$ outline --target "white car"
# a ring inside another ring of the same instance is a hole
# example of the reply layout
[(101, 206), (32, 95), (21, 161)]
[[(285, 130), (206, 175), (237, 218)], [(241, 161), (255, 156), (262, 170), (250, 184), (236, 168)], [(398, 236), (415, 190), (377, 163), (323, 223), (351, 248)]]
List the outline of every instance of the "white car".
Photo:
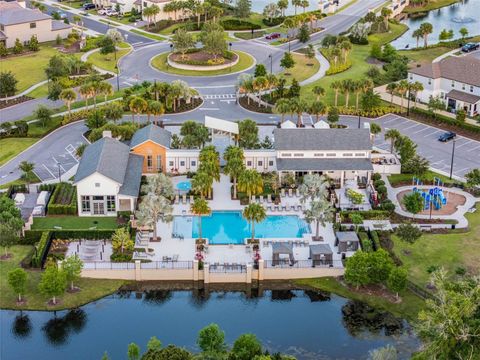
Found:
[(104, 8), (99, 10), (98, 9), (98, 14), (101, 15), (107, 15), (107, 12), (112, 10), (109, 8)]
[(107, 10), (106, 13), (107, 16), (117, 16), (118, 14), (118, 12), (114, 10)]

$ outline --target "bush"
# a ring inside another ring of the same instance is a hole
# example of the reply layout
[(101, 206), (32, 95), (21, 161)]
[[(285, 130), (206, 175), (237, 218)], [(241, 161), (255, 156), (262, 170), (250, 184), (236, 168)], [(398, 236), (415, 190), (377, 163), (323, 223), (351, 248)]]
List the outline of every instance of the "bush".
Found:
[(375, 181), (374, 182), (374, 187), (376, 188), (380, 186), (384, 186), (385, 184), (386, 183), (382, 180), (377, 180)]
[(115, 252), (117, 253), (114, 253), (110, 256), (110, 260), (113, 262), (130, 262), (132, 259), (132, 253), (125, 253)]
[(369, 110), (361, 109), (355, 109), (355, 107), (339, 107), (339, 112), (344, 115), (353, 115), (357, 116), (360, 115), (363, 117), (374, 118), (379, 117), (385, 115), (389, 113), (394, 113), (392, 114), (400, 113), (399, 107), (384, 106), (380, 106)]
[(267, 18), (263, 18), (262, 20), (263, 24), (269, 27), (275, 26), (279, 25), (283, 23), (285, 19), (285, 17), (281, 16), (280, 17), (270, 18), (272, 19)]
[(24, 236), (19, 240), (19, 244), (22, 245), (35, 245), (41, 238), (44, 231), (34, 230), (27, 230), (29, 231), (25, 231)]
[(52, 237), (52, 232), (48, 231), (43, 231), (40, 240), (35, 248), (36, 249), (34, 254), (32, 257), (32, 266), (34, 267), (41, 268), (43, 265), (43, 261), (45, 260), (47, 253)]
[(378, 234), (375, 230), (370, 232), (370, 237), (372, 241), (373, 246), (375, 250), (379, 250), (381, 248), (380, 241)]
[(435, 118), (430, 111), (414, 107), (409, 110), (414, 113), (419, 115), (430, 122), (436, 124), (444, 124), (450, 126), (459, 128), (469, 132), (476, 135), (480, 135), (480, 127), (466, 122), (460, 122), (455, 119), (439, 114), (435, 114)]
[(256, 30), (261, 29), (261, 26), (245, 20), (233, 19), (228, 19), (220, 22), (221, 26), (226, 30), (252, 30), (250, 29)]
[(354, 211), (341, 211), (340, 214), (342, 222), (346, 222), (350, 219), (350, 215), (353, 214), (358, 214), (358, 213), (362, 215), (363, 219), (368, 220), (377, 220), (388, 219), (390, 215), (388, 211), (380, 210), (370, 210), (368, 211), (360, 211), (362, 212)]
[(374, 181), (377, 181), (381, 179), (381, 174), (377, 173), (374, 173), (372, 177), (373, 182)]
[(348, 60), (344, 63), (340, 63), (336, 65), (337, 66), (331, 64), (330, 68), (326, 71), (326, 75), (332, 75), (343, 72), (347, 70), (352, 66), (352, 62), (349, 60)]
[(54, 230), (54, 238), (65, 239), (93, 239), (91, 240), (99, 239), (97, 240), (107, 239), (111, 238), (116, 229), (85, 230), (83, 229), (70, 229), (68, 230)]
[(358, 234), (360, 241), (361, 246), (363, 251), (368, 252), (374, 251), (373, 250), (373, 248), (372, 243), (366, 232), (359, 232)]

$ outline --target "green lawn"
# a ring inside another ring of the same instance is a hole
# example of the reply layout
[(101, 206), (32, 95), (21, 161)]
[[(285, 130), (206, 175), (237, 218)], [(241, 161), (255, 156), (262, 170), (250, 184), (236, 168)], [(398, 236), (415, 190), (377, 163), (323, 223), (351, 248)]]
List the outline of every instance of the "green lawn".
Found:
[(12, 185), (22, 185), (27, 184), (27, 179), (28, 181), (28, 183), (31, 184), (41, 183), (41, 181), (33, 172), (28, 175), (28, 179), (21, 178), (4, 184), (2, 185), (0, 185), (0, 189), (6, 189)]
[[(290, 84), (292, 80), (294, 78), (299, 82), (307, 79), (311, 77), (318, 72), (320, 65), (316, 58), (308, 59), (305, 55), (291, 52), (295, 62), (295, 66), (287, 71), (283, 71), (278, 75), (285, 77)], [(309, 66), (309, 64), (313, 64), (313, 66)], [(288, 75), (284, 75), (287, 73)]]
[(423, 300), (408, 290), (400, 293), (402, 299), (402, 303), (393, 303), (383, 298), (364, 294), (353, 291), (346, 287), (335, 278), (331, 277), (322, 277), (324, 278), (306, 279), (295, 281), (298, 285), (307, 286), (324, 291), (331, 292), (347, 298), (364, 302), (375, 308), (386, 310), (397, 316), (412, 320), (416, 320), (418, 312), (423, 308), (424, 304)]
[(116, 217), (88, 217), (66, 216), (49, 216), (45, 217), (35, 217), (33, 222), (32, 229), (36, 230), (41, 229), (53, 229), (56, 227), (61, 227), (65, 230), (70, 229), (88, 229), (92, 227), (96, 227), (98, 229), (116, 229), (118, 226)]
[(461, 0), (431, 0), (424, 6), (410, 6), (406, 7), (403, 11), (405, 13), (411, 14), (421, 12), (426, 12), (437, 9), (443, 7), (448, 6), (460, 1)]
[(162, 41), (166, 39), (165, 37), (156, 34), (150, 33), (146, 33), (146, 32), (133, 29), (131, 32), (138, 34), (151, 39), (154, 40)]
[[(314, 96), (312, 89), (317, 85), (322, 86), (326, 91), (326, 95), (322, 100), (328, 105), (334, 105), (334, 92), (329, 86), (335, 81), (341, 81), (347, 79), (357, 80), (365, 78), (365, 74), (371, 65), (366, 61), (370, 55), (370, 49), (373, 44), (377, 43), (383, 45), (395, 39), (407, 30), (407, 26), (403, 24), (390, 24), (390, 33), (369, 35), (369, 45), (353, 45), (349, 58), (351, 60), (352, 64), (351, 68), (343, 72), (325, 77), (309, 85), (302, 87), (301, 96), (307, 100), (313, 100)], [(340, 106), (344, 105), (344, 96), (339, 93), (338, 100), (338, 105)], [(353, 104), (352, 100), (352, 96), (350, 96), (350, 105)]]
[(233, 51), (240, 56), (238, 63), (230, 68), (219, 70), (204, 71), (188, 70), (177, 69), (167, 66), (166, 60), (169, 53), (165, 53), (158, 55), (152, 59), (151, 63), (153, 67), (161, 71), (174, 74), (189, 76), (207, 76), (224, 75), (235, 72), (244, 70), (250, 67), (254, 64), (254, 59), (249, 55), (243, 52), (239, 51)]
[[(99, 50), (90, 55), (87, 59), (88, 62), (91, 63), (99, 68), (112, 72), (116, 72), (116, 68), (115, 55), (114, 53), (105, 55), (101, 54)], [(128, 49), (124, 49), (118, 50), (116, 56), (117, 62), (124, 56), (128, 54), (131, 51), (129, 47)]]
[(32, 138), (6, 138), (4, 139), (0, 139), (0, 166), (4, 164), (8, 161), (16, 156), (21, 152), (38, 141), (38, 139)]
[[(452, 180), (448, 177), (429, 170), (428, 170), (422, 178), (422, 182), (432, 182), (434, 179), (436, 177), (446, 184), (458, 183), (458, 181)], [(413, 174), (394, 174), (388, 176), (390, 184), (394, 187), (399, 186), (406, 182), (412, 182)]]
[(251, 32), (236, 32), (235, 31), (234, 36), (240, 39), (247, 40), (258, 38), (261, 38), (266, 35), (266, 31), (262, 30), (254, 31), (253, 38)]
[(409, 270), (409, 276), (412, 281), (422, 287), (427, 284), (430, 276), (427, 270), (430, 266), (441, 267), (445, 268), (451, 276), (455, 277), (455, 270), (459, 267), (466, 269), (471, 275), (480, 275), (480, 203), (477, 203), (475, 213), (468, 213), (466, 216), (469, 222), (469, 231), (465, 233), (453, 231), (447, 234), (425, 234), (413, 244), (409, 244), (394, 236), (392, 238), (394, 242), (394, 251)]
[(125, 282), (121, 280), (106, 280), (81, 278), (75, 285), (82, 289), (81, 291), (73, 294), (67, 293), (59, 297), (61, 303), (55, 307), (47, 306), (48, 298), (42, 295), (38, 291), (38, 286), (41, 276), (41, 271), (36, 270), (28, 271), (28, 279), (25, 297), (27, 303), (21, 307), (16, 306), (16, 300), (17, 296), (11, 289), (8, 284), (7, 275), (9, 271), (18, 267), (22, 259), (26, 257), (29, 252), (34, 249), (30, 246), (13, 246), (9, 252), (14, 256), (6, 261), (0, 261), (0, 294), (0, 308), (31, 310), (56, 310), (79, 307), (80, 306), (108, 295), (119, 289)]
[(48, 84), (46, 83), (38, 87), (26, 94), (26, 95), (36, 99), (41, 98), (47, 97), (48, 95)]
[(17, 94), (25, 90), (31, 86), (37, 83), (47, 79), (44, 69), (45, 69), (50, 58), (54, 55), (59, 54), (58, 50), (49, 45), (41, 45), (39, 51), (24, 55), (5, 58), (0, 60), (0, 67), (2, 72), (12, 71), (18, 81), (17, 86)]

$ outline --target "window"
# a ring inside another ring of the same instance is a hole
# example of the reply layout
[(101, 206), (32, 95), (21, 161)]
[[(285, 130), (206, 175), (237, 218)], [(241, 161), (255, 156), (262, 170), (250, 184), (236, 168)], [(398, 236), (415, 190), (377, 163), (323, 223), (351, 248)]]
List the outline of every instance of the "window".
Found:
[(355, 153), (355, 157), (364, 157), (365, 155), (365, 153)]
[(4, 31), (4, 25), (0, 24), (0, 31)]
[(174, 166), (174, 161), (169, 161), (169, 166), (172, 167)]
[(272, 160), (269, 161), (269, 165), (270, 167), (274, 166), (274, 161)]
[(282, 153), (281, 156), (284, 157), (290, 157), (293, 155), (290, 153)]
[(296, 153), (295, 152), (294, 157), (302, 157), (305, 155), (302, 153)]
[(252, 166), (252, 161), (247, 161), (247, 166), (250, 166), (248, 167)]
[(81, 196), (81, 200), (82, 212), (90, 212), (90, 196)]
[(180, 165), (181, 167), (185, 166), (185, 161), (180, 161)]
[(102, 201), (104, 200), (104, 196), (94, 196), (91, 198), (95, 201)]
[(116, 209), (115, 204), (115, 196), (107, 196), (107, 211), (110, 212), (115, 212)]
[(428, 81), (428, 85), (431, 85), (432, 82), (430, 81), (433, 79), (429, 78)]
[(454, 88), (455, 86), (455, 81), (453, 80), (452, 79), (451, 86), (452, 87)]
[(327, 153), (326, 156), (329, 157), (336, 157), (336, 153)]
[(143, 7), (146, 7), (144, 8), (148, 7), (147, 2), (143, 2)]
[(36, 28), (36, 24), (37, 23), (33, 22), (31, 24), (30, 22), (30, 27), (31, 29)]
[(465, 84), (462, 84), (462, 90), (465, 90), (466, 86)]
[(325, 155), (322, 153), (314, 153), (314, 157), (322, 157)]
[(147, 155), (147, 170), (149, 170), (149, 171), (153, 169), (153, 160), (152, 155)]
[(161, 155), (157, 155), (156, 160), (156, 169), (157, 171), (161, 171), (162, 169), (162, 162)]
[(95, 187), (98, 187), (96, 188), (100, 187), (100, 183), (95, 183)]
[(191, 161), (191, 166), (194, 167), (196, 166), (196, 161), (194, 160)]
[(263, 161), (258, 161), (257, 164), (257, 166), (261, 166), (259, 167), (263, 166)]
[(353, 157), (353, 154), (351, 153), (343, 153), (343, 155), (341, 156), (346, 157)]
[(473, 94), (474, 90), (474, 86), (470, 86), (470, 92), (472, 92)]

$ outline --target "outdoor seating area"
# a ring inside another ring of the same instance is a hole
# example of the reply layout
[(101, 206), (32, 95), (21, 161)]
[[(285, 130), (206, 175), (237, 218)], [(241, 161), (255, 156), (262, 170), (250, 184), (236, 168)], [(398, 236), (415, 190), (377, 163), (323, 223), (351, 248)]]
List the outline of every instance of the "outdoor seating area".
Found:
[(97, 261), (110, 261), (110, 257), (112, 253), (112, 246), (110, 241), (104, 240), (92, 240), (80, 239), (82, 240), (71, 242), (69, 243), (68, 248), (66, 255), (67, 257), (73, 255), (78, 255), (82, 261), (88, 262)]
[(357, 233), (354, 231), (339, 231), (335, 233), (336, 238), (335, 245), (336, 246), (338, 246), (338, 253), (345, 252), (355, 251), (359, 249), (359, 239)]

